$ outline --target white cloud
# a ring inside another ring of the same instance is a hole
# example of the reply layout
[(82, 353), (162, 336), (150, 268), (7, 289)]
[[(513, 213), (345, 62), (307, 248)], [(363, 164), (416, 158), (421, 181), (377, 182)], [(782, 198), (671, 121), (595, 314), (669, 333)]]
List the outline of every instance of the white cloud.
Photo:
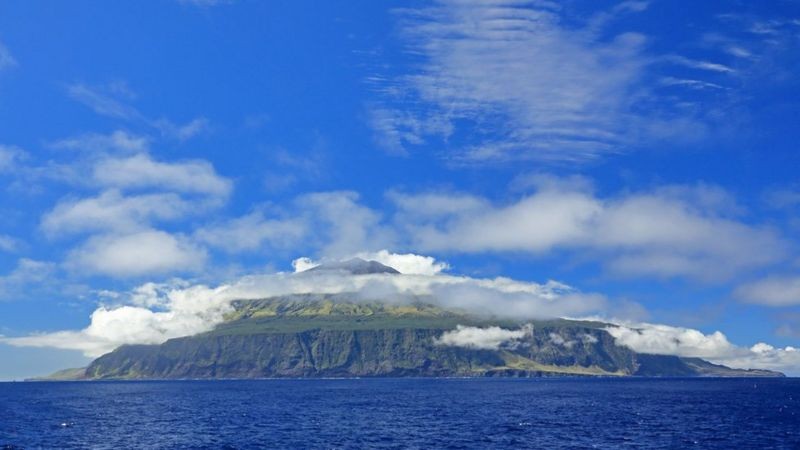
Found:
[(0, 251), (9, 252), (13, 252), (18, 249), (20, 244), (19, 240), (11, 236), (3, 234), (0, 234)]
[(163, 135), (174, 138), (180, 141), (185, 141), (194, 137), (208, 130), (209, 128), (209, 122), (207, 118), (199, 117), (201, 118), (196, 118), (183, 125), (177, 125), (166, 119), (160, 119), (153, 122), (153, 126), (160, 130)]
[(292, 261), (292, 266), (295, 273), (303, 272), (320, 265), (320, 263), (314, 261), (310, 258), (306, 257), (301, 257)]
[(27, 157), (27, 153), (18, 147), (14, 146), (0, 145), (0, 174), (11, 172), (19, 168), (19, 164), (21, 160)]
[[(67, 92), (70, 97), (92, 109), (97, 114), (127, 121), (143, 124), (158, 131), (164, 136), (176, 139), (183, 142), (209, 129), (209, 120), (203, 117), (196, 118), (183, 125), (177, 124), (166, 118), (152, 119), (146, 116), (123, 100), (132, 100), (137, 96), (128, 86), (126, 82), (117, 80), (108, 84), (92, 86), (79, 83), (73, 84), (67, 87)], [(102, 140), (94, 139), (94, 144), (103, 144)]]
[(44, 347), (79, 350), (89, 357), (96, 357), (108, 352), (121, 345), (134, 343), (143, 344), (159, 344), (171, 338), (195, 334), (209, 330), (212, 324), (219, 323), (230, 308), (227, 303), (216, 301), (215, 296), (218, 292), (203, 286), (183, 289), (176, 286), (164, 285), (154, 285), (146, 292), (135, 292), (140, 298), (147, 295), (153, 306), (162, 305), (169, 309), (165, 313), (138, 306), (100, 307), (91, 316), (91, 324), (83, 330), (36, 334), (25, 337), (0, 339), (1, 342), (17, 346)]
[(727, 89), (723, 86), (718, 84), (700, 80), (669, 77), (665, 77), (661, 79), (661, 83), (668, 86), (681, 86), (696, 89)]
[(60, 140), (52, 143), (51, 145), (56, 148), (93, 152), (97, 153), (109, 151), (114, 152), (119, 152), (132, 154), (146, 152), (149, 147), (149, 139), (143, 136), (132, 134), (123, 130), (116, 130), (109, 134), (89, 133), (74, 137)]
[(0, 70), (12, 68), (17, 66), (18, 64), (16, 60), (6, 46), (0, 41)]
[[(359, 258), (369, 261), (375, 261), (398, 270), (401, 274), (412, 275), (435, 275), (450, 268), (448, 263), (442, 261), (438, 261), (433, 257), (414, 254), (403, 254), (393, 253), (384, 249), (376, 252), (360, 252), (342, 259)], [(295, 272), (301, 272), (317, 266), (322, 263), (306, 257), (296, 259), (292, 262)]]
[[(616, 14), (644, 10), (643, 6), (617, 8), (584, 28), (571, 27), (562, 22), (558, 6), (541, 3), (490, 0), (469, 2), (442, 0), (422, 10), (400, 10), (399, 18), (409, 51), (420, 56), (421, 63), (406, 75), (394, 78), (373, 77), (372, 82), (388, 101), (372, 108), (371, 124), (383, 137), (383, 143), (400, 153), (406, 145), (419, 145), (428, 137), (447, 138), (452, 134), (469, 130), (480, 143), (454, 156), (459, 160), (477, 162), (489, 160), (537, 159), (582, 160), (616, 150), (627, 139), (625, 126), (630, 124), (631, 108), (637, 97), (646, 59), (643, 54), (644, 36), (625, 32), (612, 39), (600, 39), (599, 28)], [(433, 112), (422, 114), (415, 106), (421, 103)], [(470, 128), (455, 125), (467, 122)]]
[(696, 60), (677, 55), (673, 55), (665, 59), (671, 62), (690, 68), (721, 73), (734, 73), (736, 70), (722, 64), (709, 61), (700, 60)]
[(511, 330), (505, 329), (495, 326), (483, 328), (458, 325), (455, 330), (444, 332), (435, 342), (437, 345), (462, 347), (475, 349), (496, 350), (506, 345), (512, 344), (516, 341), (528, 336), (532, 333), (532, 327), (528, 325), (517, 330)]
[(117, 277), (136, 277), (148, 275), (196, 271), (203, 267), (207, 258), (206, 251), (184, 237), (174, 235), (158, 230), (145, 230), (126, 234), (105, 234), (93, 236), (80, 246), (70, 252), (67, 263), (75, 269)]
[(55, 269), (55, 264), (48, 262), (35, 260), (28, 258), (20, 258), (17, 263), (14, 269), (9, 273), (0, 277), (0, 299), (10, 299), (16, 296), (24, 297), (31, 286), (39, 287), (47, 282), (52, 275)]
[[(81, 83), (71, 85), (67, 87), (67, 92), (70, 97), (92, 109), (97, 114), (125, 120), (142, 120), (143, 118), (139, 112), (134, 108), (104, 93), (99, 89), (91, 87)], [(113, 94), (117, 90), (112, 90)]]
[(434, 257), (412, 254), (396, 254), (384, 249), (377, 252), (364, 252), (356, 254), (355, 256), (366, 260), (374, 260), (393, 268), (404, 274), (435, 275), (449, 268), (447, 262), (437, 261)]
[(749, 283), (741, 285), (735, 290), (734, 295), (745, 302), (775, 307), (785, 307), (789, 306), (800, 305), (800, 276), (772, 276)]
[(582, 183), (574, 183), (569, 180), (551, 180), (540, 183), (537, 191), (507, 204), (493, 204), (490, 200), (454, 195), (451, 208), (447, 206), (447, 195), (435, 196), (439, 208), (427, 208), (431, 195), (422, 193), (418, 204), (413, 195), (394, 196), (398, 210), (395, 221), (401, 235), (412, 237), (411, 247), (431, 252), (441, 251), (457, 253), (519, 252), (542, 255), (565, 249), (581, 252), (581, 257), (601, 260), (610, 271), (623, 275), (632, 276), (688, 277), (705, 280), (720, 280), (754, 268), (763, 267), (781, 260), (786, 254), (786, 244), (773, 230), (747, 224), (736, 219), (741, 210), (724, 191), (706, 186), (676, 186), (606, 198), (598, 197)]
[[(657, 41), (639, 33), (635, 15), (647, 9), (648, 2), (620, 2), (611, 6), (596, 3), (579, 6), (573, 3), (506, 0), (436, 0), (420, 6), (396, 9), (403, 49), (411, 56), (404, 65), (371, 74), (364, 79), (378, 97), (368, 104), (367, 120), (376, 133), (377, 142), (390, 152), (401, 155), (425, 144), (452, 165), (523, 161), (580, 163), (609, 154), (629, 151), (660, 142), (678, 145), (707, 137), (712, 133), (729, 133), (732, 120), (744, 120), (731, 114), (730, 104), (741, 104), (744, 87), (732, 77), (746, 77), (756, 72), (755, 61), (739, 59), (737, 66), (726, 65), (731, 53), (746, 55), (746, 50), (719, 42), (702, 59), (662, 53)], [(692, 75), (689, 79), (675, 79), (675, 73), (686, 73), (688, 68)]]
[(381, 224), (381, 214), (359, 203), (359, 195), (351, 191), (334, 191), (308, 194), (299, 197), (296, 201), (296, 206), (301, 215), (305, 217), (308, 222), (314, 224), (315, 233), (310, 237), (317, 239), (323, 256), (334, 258), (339, 258), (362, 251), (378, 250), (389, 246), (395, 240), (391, 230)]
[(194, 193), (224, 198), (228, 196), (232, 188), (232, 183), (227, 179), (217, 174), (213, 166), (206, 161), (196, 160), (171, 163), (155, 161), (147, 154), (142, 153), (126, 158), (111, 158), (100, 161), (93, 168), (93, 179), (102, 186), (126, 189), (149, 188), (157, 188), (187, 193)]
[(432, 219), (477, 213), (486, 208), (491, 207), (491, 203), (484, 199), (473, 195), (458, 193), (430, 192), (411, 195), (396, 191), (390, 191), (387, 196), (398, 208), (401, 212), (410, 215), (412, 219), (421, 218), (427, 218)]
[(800, 189), (792, 188), (786, 188), (782, 189), (776, 189), (765, 192), (764, 199), (768, 206), (778, 210), (791, 208), (800, 205)]
[(729, 342), (726, 336), (718, 331), (707, 335), (693, 329), (645, 323), (635, 324), (626, 323), (605, 328), (614, 338), (617, 344), (628, 347), (640, 353), (661, 354), (703, 358), (713, 362), (737, 368), (753, 368), (783, 371), (792, 374), (800, 374), (800, 351), (794, 347), (776, 348), (764, 343), (758, 343), (749, 348), (737, 346)]
[(549, 333), (548, 337), (549, 337), (551, 342), (556, 345), (568, 348), (571, 348), (578, 342), (573, 340), (566, 340), (564, 337), (557, 333)]
[(137, 230), (148, 228), (153, 221), (175, 220), (196, 211), (197, 206), (184, 200), (176, 194), (166, 193), (124, 196), (118, 190), (108, 190), (96, 197), (62, 200), (49, 212), (43, 216), (41, 226), (44, 232), (51, 236), (93, 231), (111, 231), (120, 232)]
[(294, 245), (307, 233), (307, 223), (297, 218), (283, 220), (279, 219), (266, 219), (262, 212), (254, 212), (247, 215), (208, 226), (202, 227), (195, 232), (195, 237), (200, 241), (229, 252), (234, 253), (248, 251), (256, 251), (267, 245), (274, 247), (286, 247)]
[(606, 329), (616, 340), (619, 345), (626, 346), (638, 352), (652, 354), (665, 354), (692, 357), (713, 358), (731, 354), (735, 348), (727, 339), (725, 335), (718, 331), (707, 335), (697, 330), (663, 325), (645, 323), (629, 326), (614, 326)]
[[(606, 304), (601, 296), (580, 293), (560, 283), (552, 282), (541, 284), (511, 280), (506, 278), (482, 279), (449, 275), (393, 275), (387, 274), (347, 275), (337, 272), (279, 273), (245, 276), (231, 283), (212, 288), (201, 285), (192, 286), (179, 281), (168, 284), (147, 283), (124, 295), (103, 295), (104, 299), (117, 301), (117, 307), (102, 306), (93, 314), (91, 324), (83, 330), (68, 331), (5, 339), (5, 343), (22, 346), (46, 346), (81, 350), (93, 357), (126, 343), (159, 343), (169, 338), (194, 334), (209, 330), (222, 321), (224, 313), (230, 310), (230, 301), (237, 299), (254, 299), (293, 294), (315, 293), (324, 294), (353, 293), (353, 301), (381, 299), (392, 302), (414, 301), (424, 296), (442, 307), (455, 308), (507, 317), (541, 318), (585, 314), (598, 311)], [(112, 269), (121, 267), (113, 255), (101, 255), (96, 262)], [(150, 253), (145, 250), (134, 256), (127, 250), (122, 253), (132, 259), (147, 259)], [(137, 249), (150, 247), (147, 243), (133, 242), (131, 246)], [(128, 264), (121, 264), (126, 274), (131, 270)], [(158, 241), (158, 247), (162, 253), (166, 245)], [(114, 247), (114, 243), (105, 244), (99, 248)], [(300, 265), (308, 260), (299, 259)]]

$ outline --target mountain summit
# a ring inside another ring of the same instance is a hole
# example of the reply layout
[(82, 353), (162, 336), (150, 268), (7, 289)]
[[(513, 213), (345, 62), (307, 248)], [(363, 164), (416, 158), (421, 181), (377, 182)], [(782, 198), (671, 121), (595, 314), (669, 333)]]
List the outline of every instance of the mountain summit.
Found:
[(339, 262), (325, 263), (307, 270), (304, 272), (317, 272), (332, 271), (345, 272), (356, 275), (385, 273), (388, 274), (401, 274), (398, 270), (373, 260), (365, 260), (361, 258), (353, 258), (348, 260)]

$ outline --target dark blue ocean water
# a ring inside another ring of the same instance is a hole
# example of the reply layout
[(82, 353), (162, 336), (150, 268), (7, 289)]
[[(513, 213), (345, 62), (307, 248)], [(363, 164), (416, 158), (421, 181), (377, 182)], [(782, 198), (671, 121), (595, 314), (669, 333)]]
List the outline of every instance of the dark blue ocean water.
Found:
[(800, 449), (800, 379), (759, 380), (755, 379), (365, 379), (327, 380), (304, 380), (104, 382), (79, 383), (0, 383), (0, 449), (9, 448), (406, 448), (708, 448), (731, 449), (764, 448)]

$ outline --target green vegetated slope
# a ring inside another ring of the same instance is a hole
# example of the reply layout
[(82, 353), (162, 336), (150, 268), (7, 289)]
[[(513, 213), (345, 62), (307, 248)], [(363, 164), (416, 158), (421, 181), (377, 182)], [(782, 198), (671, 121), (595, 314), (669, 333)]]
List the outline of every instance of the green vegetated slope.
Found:
[[(586, 376), (781, 376), (776, 372), (735, 370), (694, 358), (639, 354), (625, 347), (617, 346), (603, 323), (565, 320), (523, 322), (477, 317), (460, 311), (443, 309), (423, 301), (400, 304), (376, 301), (356, 301), (345, 295), (296, 295), (284, 297), (233, 302), (234, 311), (212, 331), (194, 336), (172, 339), (160, 345), (126, 345), (93, 361), (79, 379), (149, 379), (311, 377), (422, 376), (540, 376), (563, 375)], [(456, 325), (516, 329), (528, 322), (533, 326), (531, 332), (522, 338), (505, 344), (498, 349), (480, 349), (439, 345), (438, 340), (445, 331), (456, 329)]]

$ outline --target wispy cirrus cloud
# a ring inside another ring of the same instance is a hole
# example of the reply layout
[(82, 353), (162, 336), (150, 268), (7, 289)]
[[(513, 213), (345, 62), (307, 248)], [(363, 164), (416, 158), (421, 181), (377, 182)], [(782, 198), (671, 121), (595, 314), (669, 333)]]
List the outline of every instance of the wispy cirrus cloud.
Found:
[(638, 79), (644, 62), (640, 56), (645, 37), (632, 33), (622, 34), (609, 41), (602, 41), (589, 29), (572, 29), (562, 24), (557, 6), (543, 2), (530, 5), (520, 2), (491, 0), (476, 2), (440, 1), (430, 8), (400, 11), (399, 15), (409, 52), (419, 57), (419, 62), (411, 72), (378, 85), (383, 92), (414, 99), (409, 103), (393, 102), (390, 107), (372, 108), (372, 123), (392, 147), (418, 144), (428, 137), (446, 138), (464, 130), (455, 123), (467, 121), (473, 131), (473, 141), (456, 158), (474, 161), (518, 159), (584, 159), (615, 150), (623, 139), (619, 118), (629, 112), (634, 84)]
[(623, 33), (610, 40), (600, 38), (596, 30), (616, 15), (644, 10), (646, 6), (619, 8), (599, 14), (589, 24), (578, 28), (566, 26), (561, 19), (559, 6), (545, 2), (490, 1), (475, 2), (440, 1), (428, 8), (400, 11), (398, 15), (408, 51), (417, 61), (412, 70), (398, 77), (375, 77), (372, 84), (384, 94), (385, 104), (372, 108), (371, 123), (379, 134), (378, 140), (397, 152), (431, 138), (469, 142), (447, 158), (463, 162), (497, 161), (525, 159), (556, 160), (584, 160), (617, 150), (626, 139), (626, 132), (620, 119), (629, 115), (646, 60), (642, 54), (645, 37), (634, 33)]
[(82, 83), (68, 85), (67, 90), (68, 95), (73, 99), (92, 109), (97, 114), (119, 119), (132, 120), (144, 120), (144, 118), (138, 110), (106, 93)]
[[(136, 95), (126, 83), (118, 81), (102, 85), (92, 85), (81, 83), (75, 83), (67, 86), (67, 93), (71, 98), (93, 110), (97, 114), (141, 125), (156, 131), (165, 137), (175, 139), (182, 142), (192, 138), (210, 129), (210, 124), (208, 119), (204, 117), (197, 117), (184, 124), (178, 124), (167, 118), (154, 119), (147, 116), (131, 105), (128, 101), (135, 99)], [(89, 138), (97, 136), (88, 135)]]
[(396, 155), (435, 144), (441, 156), (453, 165), (533, 160), (549, 162), (581, 162), (670, 140), (675, 145), (731, 132), (732, 106), (746, 109), (748, 84), (742, 82), (762, 70), (764, 62), (774, 62), (766, 42), (742, 43), (721, 33), (688, 37), (678, 53), (651, 44), (656, 38), (628, 30), (638, 30), (635, 14), (648, 14), (649, 2), (622, 2), (612, 7), (591, 12), (575, 11), (575, 5), (507, 0), (438, 0), (425, 7), (399, 9), (396, 14), (407, 60), (404, 65), (365, 78), (379, 98), (368, 105), (368, 120), (376, 134), (376, 142)]

